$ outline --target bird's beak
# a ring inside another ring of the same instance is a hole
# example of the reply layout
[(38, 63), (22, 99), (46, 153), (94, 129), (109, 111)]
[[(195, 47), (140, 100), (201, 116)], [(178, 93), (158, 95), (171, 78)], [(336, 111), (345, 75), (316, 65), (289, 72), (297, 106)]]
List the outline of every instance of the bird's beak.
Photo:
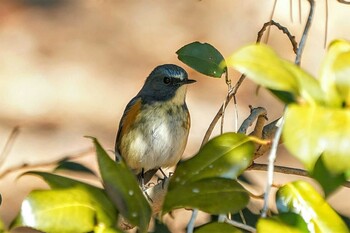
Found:
[(185, 84), (189, 84), (197, 82), (195, 81), (197, 80), (188, 79), (185, 81)]

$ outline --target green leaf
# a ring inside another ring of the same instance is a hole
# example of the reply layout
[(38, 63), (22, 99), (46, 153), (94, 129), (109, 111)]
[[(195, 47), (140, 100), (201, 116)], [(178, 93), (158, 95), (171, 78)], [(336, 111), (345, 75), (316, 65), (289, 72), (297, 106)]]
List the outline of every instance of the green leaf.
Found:
[(294, 64), (281, 58), (269, 47), (263, 44), (253, 44), (241, 48), (227, 59), (227, 65), (234, 68), (240, 72), (245, 74), (251, 79), (258, 84), (269, 89), (281, 92), (289, 92), (294, 98), (289, 97), (288, 99), (296, 99), (300, 97), (309, 103), (323, 103), (324, 101), (323, 92), (317, 81), (310, 75)]
[(232, 133), (226, 133), (212, 139), (200, 149), (198, 153), (190, 159), (180, 163), (170, 181), (169, 190), (178, 185), (186, 185), (187, 183), (210, 177), (236, 178), (251, 164), (255, 149), (254, 143), (252, 142), (250, 137), (242, 134)]
[(235, 180), (223, 178), (209, 178), (196, 181), (187, 185), (180, 185), (169, 191), (166, 195), (163, 207), (164, 214), (174, 209), (181, 208), (196, 208), (208, 213), (215, 214), (234, 213), (245, 207), (249, 201), (249, 196), (246, 190)]
[(119, 161), (117, 162), (111, 159), (95, 138), (92, 138), (95, 146), (96, 147), (97, 159), (104, 186), (107, 193), (122, 215), (132, 224), (138, 226), (141, 232), (147, 232), (152, 212), (150, 206), (144, 196), (138, 184), (135, 176), (123, 161)]
[(287, 184), (283, 186), (277, 191), (276, 195), (276, 199), (277, 207), (280, 213), (291, 212), (298, 214), (303, 218), (311, 232), (330, 232), (345, 233), (349, 232), (345, 224), (339, 216), (317, 192), (312, 186), (304, 181), (296, 181)]
[(53, 233), (72, 232), (88, 232), (93, 230), (95, 226), (96, 211), (95, 207), (91, 202), (90, 196), (84, 191), (78, 188), (69, 188), (71, 189), (53, 190), (41, 190), (33, 191), (26, 197), (22, 203), (19, 215), (15, 220), (11, 227), (26, 226), (31, 227), (41, 231)]
[(350, 110), (348, 109), (328, 108), (320, 106), (309, 106), (292, 104), (286, 109), (284, 130), (283, 131), (283, 136), (285, 145), (289, 151), (303, 163), (309, 171), (312, 171), (315, 164), (320, 155), (323, 154), (323, 161), (326, 168), (335, 174), (340, 174), (350, 169), (350, 145), (349, 141), (350, 135)]
[(325, 193), (326, 197), (328, 196), (339, 187), (347, 181), (346, 177), (344, 173), (336, 174), (329, 170), (327, 168), (324, 164), (323, 160), (323, 156), (321, 156), (317, 161), (313, 169), (310, 174), (311, 177), (318, 181), (318, 182), (322, 187)]
[(307, 225), (303, 219), (298, 215), (294, 213), (282, 213), (282, 214), (268, 218), (260, 218), (257, 224), (257, 233), (262, 232), (262, 233), (266, 232), (283, 233), (308, 233), (310, 232), (307, 227)]
[[(342, 40), (334, 40), (330, 45), (321, 67), (320, 76), (320, 80), (321, 86), (325, 93), (328, 106), (337, 107), (341, 107), (344, 100), (347, 100), (347, 94), (348, 76), (346, 78), (347, 71), (346, 71), (348, 64), (348, 58), (342, 61), (341, 55), (350, 51), (350, 43), (346, 41)], [(345, 88), (341, 87), (342, 83), (346, 85)]]
[(178, 54), (178, 59), (197, 71), (205, 75), (213, 77), (220, 78), (227, 70), (224, 58), (221, 54), (216, 48), (211, 45), (207, 43), (195, 42), (188, 44), (179, 49), (176, 53)]
[(94, 175), (96, 174), (90, 169), (83, 165), (82, 164), (70, 161), (62, 160), (64, 161), (60, 161), (57, 167), (54, 169), (55, 171), (60, 170), (66, 170), (70, 171), (81, 172)]
[(233, 226), (229, 224), (225, 223), (213, 222), (215, 223), (210, 223), (200, 227), (199, 229), (195, 230), (195, 233), (241, 233), (242, 231)]
[(96, 210), (97, 223), (101, 223), (105, 226), (112, 226), (115, 224), (117, 217), (117, 212), (113, 205), (113, 204), (107, 196), (103, 189), (75, 180), (69, 178), (54, 174), (45, 172), (33, 171), (24, 173), (24, 175), (36, 175), (40, 177), (46, 181), (52, 189), (77, 188), (85, 192), (90, 198), (91, 202)]

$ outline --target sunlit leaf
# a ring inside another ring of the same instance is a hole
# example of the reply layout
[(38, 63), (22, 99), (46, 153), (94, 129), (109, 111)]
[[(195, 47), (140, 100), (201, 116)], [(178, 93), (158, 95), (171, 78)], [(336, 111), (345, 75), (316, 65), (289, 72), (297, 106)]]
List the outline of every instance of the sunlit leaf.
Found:
[(325, 232), (330, 232), (345, 233), (349, 232), (345, 224), (342, 220), (315, 189), (309, 184), (304, 181), (297, 181), (286, 184), (277, 191), (276, 195), (276, 199), (277, 207), (280, 213), (291, 212), (298, 214), (303, 218), (307, 225), (309, 231), (318, 233)]
[(138, 226), (141, 232), (145, 232), (147, 231), (151, 216), (151, 209), (140, 188), (137, 183), (136, 176), (133, 174), (122, 160), (117, 162), (111, 159), (95, 138), (92, 138), (96, 148), (97, 159), (105, 190), (120, 212), (131, 224)]
[(52, 189), (77, 188), (81, 189), (82, 191), (86, 192), (86, 195), (89, 195), (91, 202), (96, 210), (97, 223), (103, 223), (104, 226), (113, 226), (117, 218), (117, 213), (116, 208), (114, 208), (113, 204), (107, 196), (103, 189), (75, 180), (69, 178), (54, 174), (45, 172), (33, 171), (24, 173), (24, 175), (36, 175), (40, 177), (46, 181)]
[(310, 75), (294, 64), (281, 58), (269, 47), (263, 44), (253, 44), (241, 48), (227, 59), (227, 65), (234, 68), (244, 74), (258, 84), (269, 89), (280, 92), (282, 91), (291, 93), (294, 98), (288, 97), (288, 100), (296, 99), (300, 97), (305, 101), (309, 103), (323, 103), (324, 99), (322, 90), (317, 81)]
[(248, 136), (242, 134), (230, 133), (226, 133), (212, 139), (200, 149), (200, 150), (195, 156), (190, 159), (180, 163), (170, 181), (169, 190), (178, 185), (185, 185), (190, 182), (210, 177), (236, 178), (251, 164), (255, 148), (254, 144)]
[(302, 162), (310, 172), (312, 171), (315, 164), (320, 155), (323, 154), (323, 162), (327, 169), (337, 175), (350, 169), (350, 145), (349, 141), (350, 135), (350, 109), (328, 108), (320, 106), (290, 105), (289, 106), (286, 111), (285, 118), (285, 123), (283, 133), (284, 142), (288, 150)]
[(334, 191), (347, 181), (346, 176), (344, 173), (335, 174), (327, 168), (324, 164), (323, 160), (323, 156), (321, 156), (317, 161), (313, 169), (310, 174), (310, 176), (319, 182), (319, 183), (322, 187), (324, 191), (326, 196), (328, 196)]
[(307, 227), (307, 225), (303, 219), (302, 217), (297, 214), (293, 213), (282, 213), (282, 214), (268, 218), (260, 218), (257, 224), (257, 232), (260, 233), (270, 232), (279, 233), (308, 233), (310, 232)]
[(179, 49), (176, 53), (178, 54), (178, 59), (197, 71), (205, 75), (213, 77), (220, 78), (222, 74), (226, 72), (226, 67), (224, 58), (221, 54), (216, 48), (211, 45), (207, 43), (195, 42), (188, 44)]
[(210, 223), (200, 227), (199, 229), (195, 230), (195, 233), (241, 233), (242, 231), (233, 226), (229, 224), (225, 223), (213, 222), (215, 223)]
[(188, 185), (180, 185), (169, 191), (166, 195), (163, 207), (164, 214), (174, 209), (181, 208), (197, 208), (208, 213), (215, 214), (234, 213), (242, 209), (248, 204), (249, 196), (247, 192), (236, 180), (221, 178), (208, 178), (193, 182)]
[[(321, 67), (320, 80), (321, 86), (325, 93), (327, 101), (328, 106), (332, 106), (339, 107), (341, 106), (344, 99), (342, 99), (341, 94), (346, 96), (347, 91), (340, 87), (342, 82), (348, 83), (348, 81), (345, 81), (343, 74), (348, 73), (346, 66), (347, 66), (348, 60), (343, 61), (338, 57), (342, 54), (346, 53), (350, 51), (350, 43), (346, 41), (342, 40), (334, 40), (330, 45)], [(339, 82), (338, 88), (340, 88), (340, 93), (338, 92), (337, 87), (337, 82)]]
[(295, 78), (293, 73), (288, 70), (284, 68), (284, 63), (272, 49), (265, 45), (261, 44), (254, 44), (243, 47), (230, 56), (227, 60), (227, 65), (234, 68), (242, 73), (246, 74), (250, 78), (255, 82), (260, 85), (274, 90), (286, 91), (294, 93), (298, 93), (298, 86)]
[(337, 90), (342, 99), (342, 100), (346, 102), (348, 107), (350, 106), (350, 51), (348, 51), (338, 55), (338, 57), (334, 60), (333, 67), (332, 71), (335, 77), (335, 82)]
[(43, 190), (33, 191), (23, 200), (19, 214), (12, 225), (12, 227), (25, 226), (32, 227), (41, 231), (53, 233), (70, 232), (88, 232), (93, 230), (95, 226), (96, 210), (94, 205), (91, 201), (90, 196), (84, 191), (77, 188), (69, 188), (71, 189), (51, 190)]
[(92, 170), (85, 166), (79, 163), (70, 161), (62, 160), (64, 161), (60, 161), (58, 165), (55, 169), (55, 171), (60, 170), (65, 170), (70, 171), (81, 172), (89, 174), (95, 175), (95, 174)]

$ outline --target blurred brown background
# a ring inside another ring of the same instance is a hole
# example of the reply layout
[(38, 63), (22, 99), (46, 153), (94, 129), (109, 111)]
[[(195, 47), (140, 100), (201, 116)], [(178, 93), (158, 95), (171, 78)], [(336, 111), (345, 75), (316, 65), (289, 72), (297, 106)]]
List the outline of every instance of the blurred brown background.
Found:
[[(113, 149), (116, 132), (120, 118), (126, 104), (137, 92), (152, 69), (159, 64), (174, 63), (183, 66), (189, 73), (190, 77), (199, 81), (189, 88), (187, 101), (192, 117), (192, 127), (188, 145), (184, 156), (191, 156), (197, 151), (204, 133), (225, 97), (227, 88), (223, 80), (209, 78), (199, 74), (177, 60), (175, 52), (185, 44), (195, 41), (209, 42), (227, 56), (240, 47), (256, 40), (257, 33), (265, 22), (269, 20), (274, 1), (234, 0), (199, 1), (193, 0), (157, 0), (151, 1), (119, 0), (3, 0), (0, 3), (0, 150), (4, 146), (8, 136), (14, 126), (21, 126), (21, 131), (0, 171), (25, 163), (32, 164), (47, 162), (64, 156), (82, 151), (91, 146), (91, 141), (82, 136), (87, 135), (96, 136), (107, 149)], [(24, 196), (32, 189), (39, 186), (39, 180), (31, 177), (14, 180), (19, 173), (12, 173), (0, 179), (0, 192), (4, 198), (0, 210), (0, 217), (8, 224), (14, 217)], [(315, 76), (325, 51), (324, 47), (325, 23), (325, 1), (317, 1), (315, 16), (302, 59), (302, 66)], [(248, 105), (261, 106), (267, 109), (270, 121), (278, 117), (281, 113), (283, 106), (265, 91), (260, 91), (258, 97), (255, 93), (256, 86), (247, 80), (241, 88), (237, 97), (239, 106), (239, 125), (249, 113)], [(301, 1), (302, 23), (298, 19), (298, 8), (297, 1), (293, 1), (292, 21), (290, 13), (290, 0), (281, 0), (277, 3), (274, 20), (289, 28), (298, 41), (302, 32), (309, 7), (307, 1)], [(335, 1), (329, 1), (328, 41), (337, 38), (350, 39), (349, 31), (346, 22), (350, 12), (349, 6), (340, 4)], [(272, 28), (269, 42), (282, 56), (293, 61), (294, 57), (289, 41), (282, 33)], [(226, 131), (234, 131), (233, 106), (228, 109), (226, 120)], [(289, 156), (279, 157), (277, 163), (292, 166), (299, 166), (297, 162)], [(334, 201), (333, 206), (342, 212), (350, 215), (350, 204), (338, 203)], [(262, 184), (258, 192), (263, 192), (265, 173), (259, 172), (255, 179)], [(330, 199), (345, 199), (346, 191), (342, 190)], [(234, 83), (239, 76), (235, 71), (230, 71)], [(277, 176), (276, 183), (284, 182), (283, 177)], [(93, 164), (95, 157), (91, 156), (86, 162)], [(289, 176), (287, 180), (299, 178)], [(258, 161), (266, 162), (265, 157)]]

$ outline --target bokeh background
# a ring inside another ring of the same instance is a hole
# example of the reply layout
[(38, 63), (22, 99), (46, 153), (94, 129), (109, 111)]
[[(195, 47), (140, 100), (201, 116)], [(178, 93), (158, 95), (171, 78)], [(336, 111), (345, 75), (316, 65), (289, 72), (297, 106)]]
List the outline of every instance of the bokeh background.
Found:
[[(47, 163), (69, 155), (73, 155), (91, 147), (91, 141), (82, 136), (87, 135), (97, 137), (106, 149), (113, 150), (116, 131), (125, 105), (139, 90), (150, 71), (159, 64), (174, 63), (183, 66), (197, 83), (189, 87), (187, 101), (192, 117), (192, 126), (188, 144), (184, 157), (189, 157), (197, 151), (207, 128), (226, 96), (227, 88), (223, 79), (214, 79), (203, 76), (180, 62), (175, 53), (181, 46), (194, 41), (209, 42), (227, 56), (242, 46), (254, 42), (262, 25), (269, 20), (275, 0), (256, 1), (252, 0), (218, 0), (214, 1), (182, 0), (173, 1), (167, 0), (142, 1), (132, 0), (0, 0), (0, 151), (3, 147), (13, 127), (20, 126), (20, 132), (0, 169), (0, 174), (10, 168), (22, 165)], [(18, 211), (21, 201), (31, 189), (45, 186), (39, 179), (31, 177), (17, 178), (19, 171), (3, 174), (0, 179), (0, 190), (3, 200), (0, 210), (0, 217), (8, 225)], [(324, 44), (326, 15), (324, 1), (316, 1), (315, 16), (302, 59), (302, 67), (316, 76), (325, 51)], [(266, 107), (270, 122), (280, 116), (283, 106), (263, 89), (256, 94), (256, 86), (247, 79), (237, 94), (239, 118), (238, 125), (249, 113), (249, 105)], [(301, 19), (300, 23), (298, 1), (278, 0), (273, 19), (287, 27), (299, 41), (309, 8), (308, 1), (301, 1)], [(335, 38), (350, 39), (347, 21), (350, 13), (350, 7), (329, 0), (328, 42)], [(286, 36), (272, 27), (268, 43), (284, 58), (294, 60), (292, 48)], [(333, 206), (342, 213), (350, 216), (350, 203), (343, 203), (347, 194), (343, 188), (330, 198)], [(301, 165), (281, 148), (278, 164), (298, 167)], [(252, 179), (256, 181), (256, 193), (262, 193), (264, 185), (265, 172), (249, 172)], [(233, 105), (227, 111), (225, 131), (234, 131)], [(89, 166), (94, 167), (95, 157), (93, 153), (82, 160)], [(276, 184), (299, 177), (277, 175)], [(230, 70), (232, 81), (236, 81), (240, 75)], [(265, 156), (258, 161), (267, 162)]]

